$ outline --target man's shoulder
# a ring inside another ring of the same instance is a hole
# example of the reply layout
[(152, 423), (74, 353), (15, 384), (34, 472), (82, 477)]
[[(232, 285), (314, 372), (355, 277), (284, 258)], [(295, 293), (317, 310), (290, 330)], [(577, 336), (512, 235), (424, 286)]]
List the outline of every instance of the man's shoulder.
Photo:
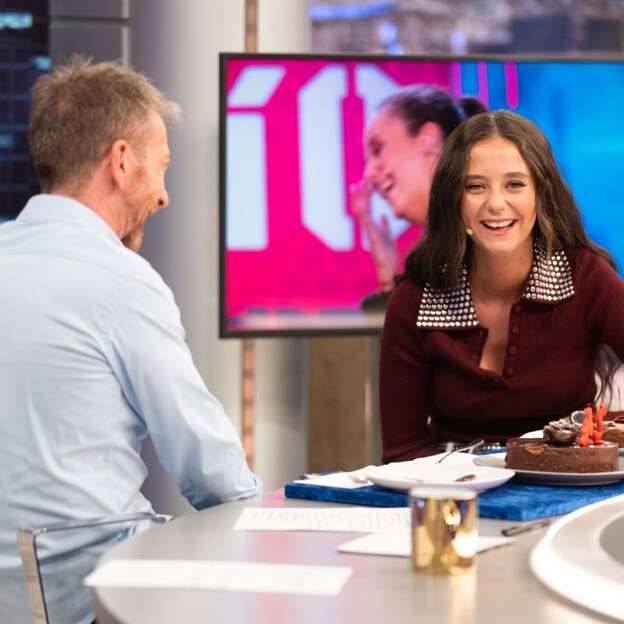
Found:
[(108, 247), (102, 257), (91, 260), (101, 267), (114, 273), (119, 277), (125, 280), (130, 280), (141, 283), (148, 286), (160, 288), (166, 286), (164, 281), (160, 274), (156, 271), (149, 261), (139, 254), (121, 245), (109, 245), (102, 241), (102, 245)]
[(83, 236), (68, 232), (65, 241), (64, 250), (59, 253), (69, 258), (86, 264), (90, 264), (123, 277), (132, 276), (143, 280), (156, 279), (160, 277), (153, 267), (144, 257), (122, 245), (120, 241), (111, 239), (96, 232), (88, 232)]

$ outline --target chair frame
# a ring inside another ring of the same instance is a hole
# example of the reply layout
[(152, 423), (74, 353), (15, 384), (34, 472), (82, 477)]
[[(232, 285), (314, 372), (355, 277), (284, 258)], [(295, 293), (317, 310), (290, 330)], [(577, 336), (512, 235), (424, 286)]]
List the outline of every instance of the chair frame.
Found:
[(170, 520), (170, 516), (149, 512), (142, 512), (112, 518), (106, 517), (62, 522), (39, 528), (20, 528), (17, 535), (17, 542), (28, 592), (29, 600), (35, 624), (49, 624), (48, 615), (37, 550), (37, 539), (41, 534), (74, 530), (114, 524), (151, 520), (161, 524)]

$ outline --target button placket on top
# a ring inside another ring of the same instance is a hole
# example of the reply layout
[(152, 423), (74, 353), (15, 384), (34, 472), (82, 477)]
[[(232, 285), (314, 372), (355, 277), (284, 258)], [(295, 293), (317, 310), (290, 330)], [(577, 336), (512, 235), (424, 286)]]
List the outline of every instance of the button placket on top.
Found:
[(512, 306), (510, 313), (508, 339), (503, 370), (503, 374), (507, 379), (511, 378), (515, 374), (517, 366), (517, 358), (520, 329), (520, 324), (522, 308), (522, 304), (518, 303)]
[(471, 359), (475, 365), (479, 366), (487, 336), (487, 332), (484, 328), (480, 328), (476, 333), (471, 346)]

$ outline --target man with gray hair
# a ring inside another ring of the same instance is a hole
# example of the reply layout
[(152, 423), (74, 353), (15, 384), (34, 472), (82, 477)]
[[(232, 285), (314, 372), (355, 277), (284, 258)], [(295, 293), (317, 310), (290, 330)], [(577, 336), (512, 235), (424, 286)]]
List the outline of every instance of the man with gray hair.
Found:
[[(31, 198), (15, 221), (0, 225), (0, 622), (32, 622), (16, 541), (20, 526), (43, 526), (66, 520), (116, 516), (153, 510), (139, 491), (148, 471), (140, 457), (141, 440), (150, 433), (158, 458), (196, 509), (257, 494), (262, 484), (249, 470), (239, 438), (220, 403), (207, 389), (192, 360), (172, 293), (149, 263), (138, 255), (146, 219), (169, 204), (164, 178), (170, 159), (166, 126), (179, 120), (181, 110), (142, 75), (116, 62), (94, 63), (78, 57), (37, 80), (33, 88), (30, 127), (31, 152), (42, 193)], [(92, 595), (80, 582), (102, 553), (119, 538), (117, 526), (68, 552), (57, 546), (42, 548), (42, 570), (55, 584), (46, 595), (51, 621), (69, 624), (93, 621)]]

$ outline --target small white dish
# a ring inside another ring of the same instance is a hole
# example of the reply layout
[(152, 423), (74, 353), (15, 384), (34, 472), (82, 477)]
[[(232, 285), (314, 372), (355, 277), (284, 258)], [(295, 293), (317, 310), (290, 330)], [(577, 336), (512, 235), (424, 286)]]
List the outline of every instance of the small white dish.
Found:
[[(455, 452), (441, 462), (446, 465), (471, 465), (476, 455), (471, 453), (463, 452)], [(409, 465), (415, 462), (418, 463), (436, 463), (446, 455), (446, 451), (435, 455), (418, 458), (414, 460), (399, 462), (394, 462), (387, 465), (390, 466), (401, 468)]]
[[(395, 490), (408, 491), (414, 486), (443, 485), (447, 487), (461, 489), (469, 489), (479, 492), (498, 486), (512, 478), (515, 474), (512, 469), (481, 467), (472, 463), (452, 464), (443, 463), (439, 464), (420, 462), (416, 460), (411, 462), (404, 462), (368, 468), (365, 475), (375, 484)], [(474, 479), (467, 481), (456, 481), (467, 474), (475, 475)]]

